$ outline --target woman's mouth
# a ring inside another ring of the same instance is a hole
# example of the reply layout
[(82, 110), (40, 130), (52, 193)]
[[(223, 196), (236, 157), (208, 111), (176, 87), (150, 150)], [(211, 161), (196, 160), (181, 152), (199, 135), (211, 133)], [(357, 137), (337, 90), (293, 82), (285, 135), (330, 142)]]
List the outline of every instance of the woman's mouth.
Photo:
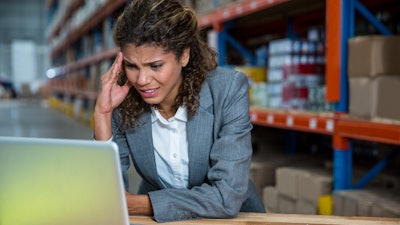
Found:
[(157, 88), (155, 89), (153, 89), (141, 90), (140, 93), (141, 94), (143, 98), (150, 98), (155, 96), (158, 90)]

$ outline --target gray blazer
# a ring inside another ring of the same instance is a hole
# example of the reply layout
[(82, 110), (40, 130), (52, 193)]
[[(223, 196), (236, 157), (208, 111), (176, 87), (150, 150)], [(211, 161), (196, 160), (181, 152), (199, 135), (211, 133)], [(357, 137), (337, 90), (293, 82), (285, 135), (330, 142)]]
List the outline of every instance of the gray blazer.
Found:
[(121, 164), (125, 183), (127, 184), (127, 171), (130, 165), (129, 156), (131, 156), (134, 166), (143, 179), (139, 189), (139, 194), (149, 194), (154, 212), (154, 219), (159, 222), (203, 218), (228, 218), (236, 216), (239, 211), (246, 212), (265, 212), (260, 196), (249, 178), (250, 164), (252, 155), (251, 132), (252, 126), (249, 114), (248, 80), (243, 73), (223, 68), (219, 68), (209, 73), (200, 93), (200, 105), (195, 116), (188, 118), (187, 127), (187, 135), (189, 150), (189, 189), (163, 189), (157, 175), (152, 137), (151, 112), (146, 112), (139, 120), (139, 126), (134, 129), (130, 129), (123, 133), (118, 130), (118, 114), (114, 112), (113, 121), (113, 139), (119, 146)]

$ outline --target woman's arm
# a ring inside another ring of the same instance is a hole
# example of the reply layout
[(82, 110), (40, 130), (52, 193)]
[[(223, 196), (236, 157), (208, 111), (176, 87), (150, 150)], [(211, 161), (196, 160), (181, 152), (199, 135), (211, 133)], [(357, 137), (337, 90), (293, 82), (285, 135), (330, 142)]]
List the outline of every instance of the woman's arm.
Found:
[(128, 93), (131, 86), (129, 82), (122, 86), (117, 85), (118, 75), (121, 70), (123, 57), (122, 53), (118, 53), (117, 57), (114, 63), (111, 67), (106, 73), (102, 75), (101, 80), (101, 85), (94, 110), (93, 116), (94, 122), (94, 138), (97, 140), (109, 140), (112, 136), (112, 126), (111, 122), (112, 118), (112, 112), (125, 98)]
[(131, 215), (137, 214), (144, 215), (152, 216), (153, 215), (153, 211), (149, 196), (147, 195), (141, 195), (131, 194), (128, 192), (126, 192), (126, 198), (128, 209), (128, 213)]

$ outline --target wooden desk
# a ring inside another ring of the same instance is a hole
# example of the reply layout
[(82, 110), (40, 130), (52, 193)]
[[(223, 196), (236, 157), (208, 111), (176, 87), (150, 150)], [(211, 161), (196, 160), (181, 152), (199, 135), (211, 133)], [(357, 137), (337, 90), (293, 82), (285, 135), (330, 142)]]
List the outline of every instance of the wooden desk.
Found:
[[(331, 216), (309, 215), (280, 214), (275, 214), (267, 213), (269, 214), (255, 213), (240, 213), (236, 218), (230, 219), (213, 219), (191, 220), (163, 223), (167, 225), (173, 224), (186, 225), (195, 225), (204, 224), (211, 225), (218, 224), (241, 225), (256, 225), (260, 224), (267, 225), (342, 225), (400, 225), (400, 218), (389, 218), (367, 217), (351, 217)], [(157, 224), (152, 218), (144, 216), (131, 216), (129, 221), (133, 224), (141, 224), (145, 225), (150, 224)]]

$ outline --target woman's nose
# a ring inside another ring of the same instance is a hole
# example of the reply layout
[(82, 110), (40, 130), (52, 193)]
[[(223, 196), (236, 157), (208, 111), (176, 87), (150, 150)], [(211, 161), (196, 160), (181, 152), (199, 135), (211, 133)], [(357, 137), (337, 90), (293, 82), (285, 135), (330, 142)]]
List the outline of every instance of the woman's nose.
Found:
[(140, 70), (138, 74), (137, 83), (142, 86), (149, 84), (151, 81), (151, 77), (150, 73), (149, 73), (145, 70)]

